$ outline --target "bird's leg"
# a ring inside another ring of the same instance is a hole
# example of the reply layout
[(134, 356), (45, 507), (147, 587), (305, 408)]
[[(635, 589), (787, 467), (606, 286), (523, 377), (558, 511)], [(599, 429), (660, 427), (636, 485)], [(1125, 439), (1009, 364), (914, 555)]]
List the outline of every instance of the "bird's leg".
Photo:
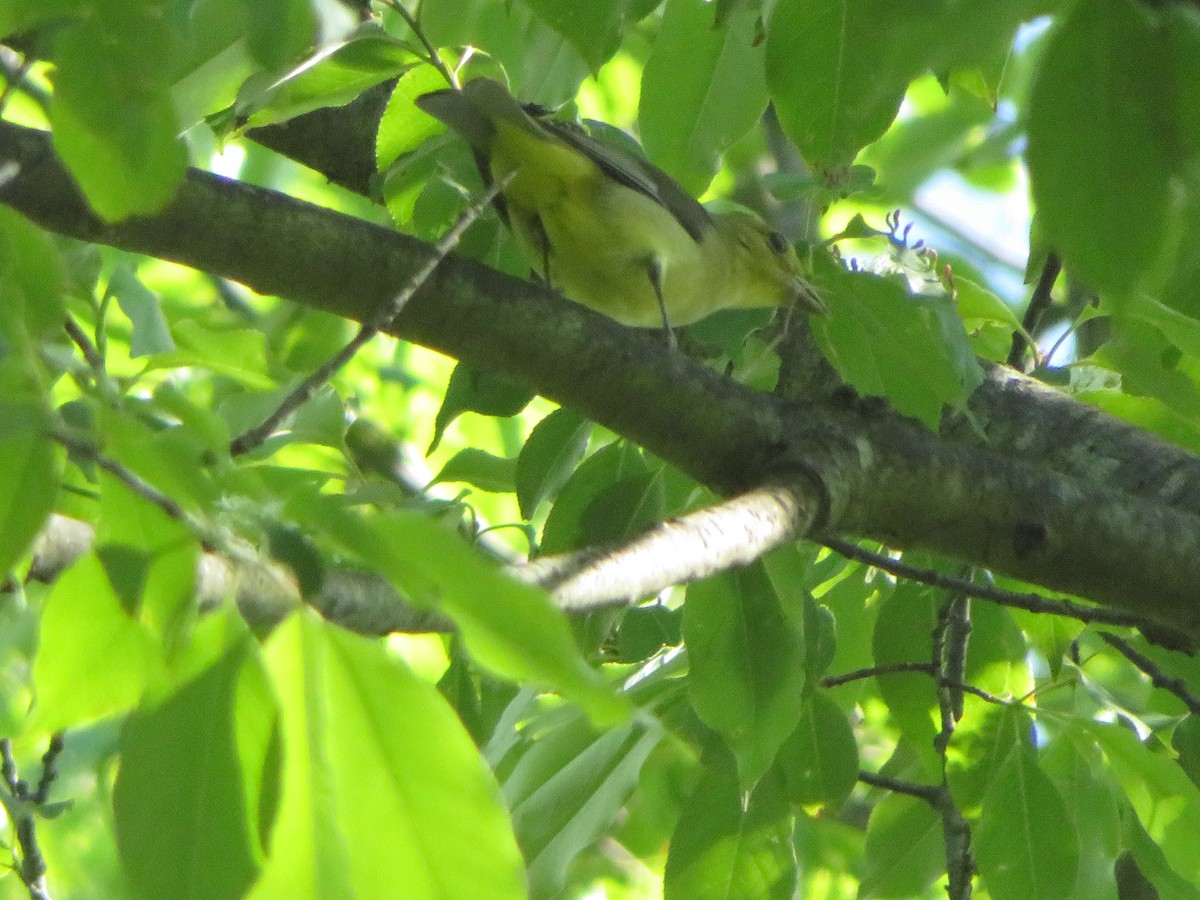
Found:
[(541, 282), (553, 287), (550, 270), (550, 243), (543, 224), (539, 216), (534, 215), (529, 218), (527, 225), (531, 239), (539, 253), (543, 265), (539, 275)]
[(671, 350), (678, 350), (678, 345), (676, 337), (671, 327), (663, 295), (663, 274), (661, 262), (657, 257), (653, 257), (648, 261), (647, 273), (655, 294), (659, 309), (668, 346)]

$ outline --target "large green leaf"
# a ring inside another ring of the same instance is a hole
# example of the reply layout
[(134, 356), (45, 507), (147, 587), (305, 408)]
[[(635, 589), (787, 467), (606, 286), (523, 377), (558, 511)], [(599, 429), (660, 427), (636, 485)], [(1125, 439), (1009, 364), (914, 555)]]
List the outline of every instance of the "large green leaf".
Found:
[(588, 75), (588, 63), (571, 42), (523, 3), (497, 3), (492, 0), (428, 0), (421, 6), (422, 24), (431, 40), (441, 47), (457, 47), (469, 46), (481, 49), (505, 68), (517, 96), (526, 101), (534, 101), (555, 107), (573, 98), (581, 81)]
[(895, 117), (911, 80), (929, 70), (940, 73), (959, 68), (999, 68), (1020, 23), (1055, 3), (1036, 0), (1015, 0), (1000, 7), (943, 0), (917, 6), (889, 3), (884, 0), (839, 0), (821, 5), (799, 0), (779, 0), (771, 16), (767, 36), (767, 79), (782, 125), (810, 164), (823, 171), (847, 167), (860, 149), (881, 136)]
[(1080, 855), (1077, 880), (1071, 900), (1118, 900), (1118, 891), (1112, 869), (1121, 850), (1121, 821), (1120, 790), (1103, 766), (1098, 749), (1087, 754), (1066, 737), (1053, 738), (1041, 756), (1041, 767), (1054, 783), (1062, 798), (1079, 842)]
[(836, 807), (846, 799), (857, 782), (859, 755), (854, 733), (845, 713), (822, 691), (813, 691), (805, 701), (799, 724), (780, 750), (779, 762), (789, 800), (800, 805), (823, 804)]
[(126, 712), (138, 702), (154, 663), (157, 647), (149, 631), (127, 612), (98, 555), (87, 555), (77, 562), (56, 582), (42, 615), (33, 678), (36, 703), (31, 729), (53, 731)]
[(957, 807), (967, 815), (978, 809), (1002, 765), (1016, 748), (1033, 749), (1033, 724), (1027, 713), (1015, 706), (998, 706), (970, 697), (965, 700), (963, 717), (956, 727), (946, 755), (946, 780)]
[(106, 473), (102, 478), (101, 514), (96, 533), (96, 554), (105, 567), (108, 578), (126, 611), (137, 616), (170, 646), (195, 614), (195, 584), (199, 549), (197, 539), (180, 523)]
[(466, 412), (476, 412), (486, 416), (506, 417), (515, 415), (525, 408), (535, 394), (530, 390), (476, 369), (464, 363), (459, 363), (455, 369), (435, 421), (434, 436), (431, 443), (430, 452), (439, 444), (446, 429), (456, 418)]
[(705, 770), (684, 807), (668, 851), (664, 882), (664, 900), (784, 900), (793, 896), (797, 874), (790, 840), (791, 818), (777, 777), (770, 775), (750, 794), (742, 792), (732, 759), (725, 753), (711, 749), (704, 757)]
[(803, 629), (785, 612), (760, 562), (745, 568), (726, 572), (690, 586), (684, 610), (683, 637), (689, 652), (690, 673), (689, 690), (692, 703), (701, 719), (723, 736), (735, 756), (743, 790), (751, 790), (773, 762), (781, 746), (800, 724), (806, 671)]
[(615, 442), (598, 451), (577, 467), (562, 487), (546, 521), (540, 548), (545, 555), (626, 540), (637, 535), (662, 518), (664, 506), (663, 479), (638, 448), (624, 442)]
[(583, 717), (574, 713), (546, 731), (533, 725), (526, 730), (536, 733), (531, 747), (523, 753), (504, 779), (503, 790), (512, 815), (518, 842), (527, 862), (531, 896), (538, 897), (559, 896), (571, 860), (605, 834), (639, 780), (642, 764), (663, 735), (661, 728), (649, 720), (598, 733)]
[(859, 893), (859, 898), (908, 898), (923, 895), (945, 869), (946, 863), (941, 818), (925, 801), (909, 796), (896, 794), (887, 797), (874, 806), (868, 823), (864, 861)]
[(919, 60), (904, 57), (895, 39), (904, 19), (895, 5), (878, 0), (841, 0), (828, 4), (815, 4), (799, 0), (780, 0), (771, 16), (766, 45), (766, 76), (782, 125), (810, 165), (824, 170), (848, 165), (859, 149), (882, 135), (895, 116), (910, 80), (921, 69)]
[(616, 52), (626, 29), (634, 24), (658, 4), (659, 0), (524, 0), (525, 4), (553, 29), (562, 35), (587, 62), (594, 73)]
[(1029, 139), (1027, 156), (1039, 223), (1048, 241), (1060, 251), (1071, 271), (1100, 291), (1128, 292), (1146, 275), (1162, 251), (1171, 197), (1171, 177), (1178, 163), (1170, 68), (1154, 12), (1129, 0), (1098, 0), (1078, 4), (1059, 25), (1046, 50), (1030, 97), (1027, 120)]
[(331, 497), (299, 496), (293, 499), (292, 512), (309, 527), (328, 534), (345, 549), (388, 577), (413, 603), (434, 605), (455, 621), (474, 660), (502, 677), (539, 684), (562, 692), (569, 699), (580, 704), (599, 720), (610, 722), (624, 718), (629, 708), (579, 655), (565, 616), (551, 605), (543, 591), (508, 578), (492, 563), (450, 531), (423, 514), (407, 511), (365, 520), (353, 514)]
[(214, 640), (226, 643), (217, 632), (228, 627), (242, 637), (231, 642), (197, 674), (191, 672), (162, 697), (140, 710), (126, 723), (121, 740), (122, 759), (113, 798), (116, 829), (125, 871), (143, 896), (184, 896), (198, 898), (241, 898), (255, 878), (261, 855), (258, 815), (260, 796), (246, 791), (262, 784), (264, 757), (252, 747), (239, 747), (239, 724), (246, 735), (269, 733), (277, 713), (257, 655), (257, 648), (234, 615), (206, 619), (196, 640), (203, 654)]
[(49, 424), (44, 410), (30, 405), (0, 400), (0, 420), (5, 424), (0, 438), (0, 485), (5, 485), (0, 494), (0, 578), (8, 578), (12, 568), (27, 551), (53, 510), (59, 485), (56, 459), (46, 433)]
[(496, 783), (458, 719), (440, 695), (377, 642), (346, 633), (305, 612), (293, 616), (272, 634), (265, 648), (267, 666), (282, 713), (283, 777), (279, 811), (266, 867), (251, 898), (403, 897), (416, 899), (464, 897), (516, 898), (525, 896), (523, 864)]
[(686, 0), (668, 0), (651, 55), (643, 71), (639, 111), (640, 136), (648, 155), (696, 196), (704, 192), (717, 169), (721, 152), (758, 122), (767, 103), (762, 48), (756, 44), (757, 11), (751, 10), (734, 14), (721, 26), (714, 26), (713, 6)]
[(275, 69), (292, 61), (301, 53), (310, 47), (316, 37), (317, 19), (312, 3), (308, 0), (244, 0), (247, 18), (247, 46), (254, 58), (268, 68)]
[(139, 0), (122, 0), (104, 5), (103, 11), (68, 29), (57, 45), (56, 87), (51, 111), (54, 145), (98, 213), (111, 221), (156, 212), (167, 203), (184, 176), (186, 159), (168, 83), (174, 37), (157, 5)]
[(532, 517), (542, 503), (555, 495), (571, 476), (584, 452), (592, 431), (591, 425), (569, 410), (560, 409), (551, 413), (534, 426), (518, 457), (516, 473), (516, 490), (522, 514), (528, 519)]
[(886, 397), (899, 413), (916, 417), (935, 430), (944, 406), (961, 409), (984, 377), (952, 300), (946, 297), (910, 296), (900, 277), (883, 278), (849, 271), (818, 255), (815, 281), (833, 312), (831, 317), (813, 321), (814, 332), (822, 351), (846, 381), (862, 395)]
[(1063, 801), (1052, 783), (1039, 766), (1036, 754), (1030, 748), (1017, 746), (996, 773), (983, 799), (983, 815), (975, 831), (972, 846), (980, 873), (992, 897), (998, 900), (1059, 900), (1070, 895), (1075, 885), (1079, 858), (1079, 842)]
[[(911, 582), (901, 582), (880, 607), (873, 637), (874, 661), (879, 666), (907, 663), (930, 663), (932, 656), (931, 635), (938, 619), (934, 599), (930, 590)], [(935, 682), (925, 673), (894, 672), (875, 676), (880, 695), (886, 704), (891, 721), (919, 752), (929, 778), (939, 771), (940, 762), (932, 748), (936, 731), (934, 716), (938, 706)]]
[(1143, 828), (1161, 849), (1169, 865), (1178, 875), (1194, 884), (1200, 883), (1200, 847), (1194, 838), (1200, 831), (1200, 791), (1175, 761), (1146, 747), (1134, 733), (1120, 726), (1089, 723), (1083, 733), (1096, 741), (1104, 755), (1106, 763), (1123, 790)]

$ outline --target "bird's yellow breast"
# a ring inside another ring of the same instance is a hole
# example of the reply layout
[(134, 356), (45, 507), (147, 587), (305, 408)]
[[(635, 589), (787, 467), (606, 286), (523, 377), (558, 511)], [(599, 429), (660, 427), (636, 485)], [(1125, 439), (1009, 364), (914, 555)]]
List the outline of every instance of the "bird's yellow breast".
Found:
[[(591, 160), (572, 148), (547, 141), (507, 123), (499, 123), (491, 161), (492, 177), (498, 180), (516, 172), (504, 193), (513, 227), (526, 252), (542, 275), (569, 298), (629, 325), (652, 327), (662, 322), (650, 275), (652, 265), (662, 272), (665, 302), (675, 324), (674, 301), (682, 314), (688, 295), (680, 281), (685, 270), (703, 266), (700, 247), (669, 211), (651, 197), (609, 179)], [(693, 317), (682, 316), (677, 324), (687, 324)]]

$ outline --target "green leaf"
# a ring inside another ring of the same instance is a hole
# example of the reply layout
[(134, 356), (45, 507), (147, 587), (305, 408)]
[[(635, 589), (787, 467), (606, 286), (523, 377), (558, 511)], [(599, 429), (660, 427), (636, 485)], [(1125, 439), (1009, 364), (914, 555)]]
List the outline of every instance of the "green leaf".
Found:
[(689, 652), (691, 702), (701, 720), (721, 734), (734, 753), (743, 790), (750, 792), (771, 765), (785, 740), (796, 730), (802, 716), (801, 698), (805, 683), (805, 648), (803, 630), (786, 614), (760, 563), (729, 571), (689, 586), (684, 612), (683, 637)]
[(980, 873), (992, 897), (998, 900), (1059, 900), (1070, 895), (1075, 885), (1079, 860), (1078, 839), (1063, 802), (1053, 784), (1039, 766), (1036, 754), (1026, 747), (1015, 747), (1000, 767), (983, 800), (984, 813), (975, 831), (972, 846)]
[(468, 483), (481, 490), (496, 493), (512, 493), (515, 489), (517, 461), (511, 458), (499, 457), (477, 448), (469, 447), (460, 451), (445, 464), (434, 479), (434, 483), (457, 482)]
[(542, 554), (553, 554), (595, 545), (621, 541), (637, 535), (662, 518), (664, 507), (664, 490), (662, 480), (637, 448), (623, 442), (615, 442), (598, 451), (578, 466), (561, 490), (547, 518), (540, 547)]
[(906, 6), (879, 0), (842, 0), (824, 5), (798, 0), (780, 0), (772, 13), (767, 32), (767, 79), (782, 125), (809, 163), (820, 170), (841, 169), (849, 165), (859, 150), (884, 134), (896, 115), (911, 80), (928, 71), (943, 72), (957, 68), (994, 66), (1005, 57), (1019, 24), (1055, 5), (1037, 0), (1015, 0), (1000, 7), (951, 2)]
[(643, 70), (639, 110), (639, 132), (647, 154), (697, 197), (708, 187), (725, 149), (759, 122), (768, 100), (763, 67), (763, 49), (755, 44), (758, 11), (749, 10), (729, 16), (721, 26), (714, 26), (713, 6), (686, 0), (668, 0), (651, 54)]
[(174, 368), (197, 366), (216, 374), (226, 375), (253, 389), (266, 390), (277, 387), (277, 382), (266, 372), (266, 360), (270, 358), (262, 330), (234, 328), (210, 329), (194, 320), (183, 319), (172, 322), (172, 336), (177, 346), (176, 351), (155, 356), (148, 364), (147, 369)]
[(431, 40), (439, 47), (473, 46), (484, 51), (507, 72), (516, 93), (522, 100), (538, 102), (553, 108), (574, 98), (579, 84), (588, 74), (588, 66), (583, 57), (562, 34), (555, 30), (523, 3), (497, 3), (492, 0), (426, 0), (421, 9), (422, 24)]
[(173, 351), (175, 347), (168, 325), (159, 304), (159, 298), (144, 286), (127, 262), (121, 262), (115, 269), (108, 283), (108, 293), (116, 298), (120, 307), (133, 324), (133, 333), (130, 343), (130, 356), (134, 358)]
[[(168, 695), (138, 711), (124, 726), (121, 739), (121, 762), (113, 798), (116, 829), (124, 869), (143, 897), (182, 895), (198, 898), (242, 897), (256, 876), (260, 854), (257, 816), (248, 820), (248, 813), (257, 810), (259, 796), (246, 797), (247, 780), (252, 784), (262, 781), (261, 763), (253, 781), (242, 776), (242, 764), (250, 761), (239, 751), (236, 707), (241, 704), (242, 725), (270, 729), (277, 713), (269, 694), (261, 688), (264, 677), (258, 661), (256, 646), (240, 626), (242, 637), (202, 671), (181, 681)], [(201, 626), (209, 631), (225, 623), (214, 617)]]
[(398, 79), (380, 120), (376, 138), (376, 162), (379, 170), (384, 171), (403, 155), (415, 151), (430, 138), (444, 130), (444, 126), (415, 105), (415, 99), (425, 93), (446, 88), (445, 79), (433, 65), (422, 65), (409, 70)]
[(12, 34), (31, 30), (41, 23), (62, 16), (78, 12), (79, 0), (41, 0), (37, 3), (30, 3), (26, 0), (0, 0), (0, 37), (7, 37)]
[(732, 759), (724, 753), (710, 749), (703, 759), (705, 770), (685, 805), (669, 847), (664, 879), (664, 900), (784, 900), (793, 896), (797, 874), (790, 840), (791, 820), (777, 777), (767, 776), (749, 796), (742, 792)]
[(310, 48), (316, 36), (317, 21), (311, 0), (244, 0), (247, 16), (247, 44), (252, 56), (266, 68), (275, 69), (292, 61), (303, 52)]
[(570, 862), (605, 834), (637, 784), (645, 760), (664, 734), (654, 722), (630, 723), (608, 731), (596, 732), (581, 715), (575, 714), (549, 731), (538, 731), (532, 746), (524, 753), (503, 782), (503, 792), (512, 816), (518, 842), (527, 862), (531, 896), (538, 897), (560, 896)]
[(637, 22), (658, 3), (647, 0), (525, 0), (525, 4), (530, 8), (548, 25), (564, 37), (587, 62), (594, 74), (617, 50), (625, 30)]
[(1144, 878), (1157, 893), (1150, 895), (1156, 900), (1199, 900), (1200, 892), (1195, 882), (1181, 877), (1169, 864), (1162, 850), (1151, 838), (1135, 817), (1131, 817), (1126, 824), (1127, 842), (1138, 869)]
[(1185, 718), (1176, 726), (1172, 735), (1171, 746), (1179, 756), (1179, 764), (1195, 785), (1200, 785), (1200, 716), (1192, 714)]
[(614, 722), (626, 717), (628, 707), (580, 656), (563, 613), (551, 605), (543, 591), (507, 578), (496, 565), (466, 545), (459, 537), (422, 514), (407, 511), (365, 520), (351, 513), (330, 497), (295, 497), (289, 509), (305, 525), (328, 534), (346, 550), (386, 576), (413, 603), (434, 605), (455, 622), (473, 658), (496, 674), (518, 681), (529, 681), (561, 691), (566, 698), (580, 704), (598, 721)]
[(681, 622), (682, 611), (656, 603), (631, 608), (621, 616), (617, 634), (617, 649), (615, 662), (640, 662), (648, 659), (665, 646), (678, 646), (682, 640)]
[(895, 794), (884, 798), (873, 808), (867, 828), (864, 869), (860, 880), (859, 897), (908, 898), (922, 896), (945, 870), (946, 862), (941, 819), (925, 801), (910, 796)]
[(794, 621), (802, 623), (805, 645), (805, 665), (809, 684), (816, 684), (828, 669), (833, 660), (837, 646), (835, 621), (830, 610), (817, 604), (810, 591), (813, 556), (810, 550), (802, 549), (802, 545), (793, 543), (779, 547), (762, 557), (763, 567), (786, 615)]
[(195, 586), (199, 549), (196, 539), (183, 524), (171, 518), (161, 509), (135, 493), (105, 472), (101, 477), (100, 517), (97, 523), (95, 542), (97, 556), (104, 565), (108, 579), (127, 613), (140, 619), (170, 648), (195, 617)]
[(150, 632), (126, 612), (97, 555), (84, 556), (59, 578), (47, 600), (39, 630), (38, 651), (33, 670), (33, 682), (37, 701), (30, 729), (36, 731), (56, 731), (127, 711), (137, 703), (153, 665), (156, 647)]
[(398, 75), (415, 62), (412, 53), (403, 44), (373, 26), (365, 26), (349, 39), (316, 62), (306, 61), (279, 80), (272, 82), (261, 95), (241, 99), (240, 103), (251, 108), (245, 124), (249, 127), (258, 127), (288, 120), (318, 109), (343, 105), (359, 96), (371, 87)]
[(849, 272), (834, 262), (818, 257), (816, 284), (833, 311), (832, 317), (813, 321), (813, 330), (822, 351), (839, 372), (860, 394), (886, 397), (898, 412), (921, 419), (932, 429), (937, 428), (943, 406), (964, 410), (969, 396), (982, 381), (982, 373), (952, 301), (947, 298), (909, 296), (902, 280)]
[(534, 426), (517, 459), (516, 478), (516, 491), (522, 515), (527, 519), (532, 518), (542, 503), (554, 496), (570, 477), (586, 449), (593, 427), (570, 410), (560, 409), (549, 414)]
[(1080, 857), (1077, 882), (1071, 900), (1118, 900), (1118, 891), (1112, 869), (1122, 848), (1122, 821), (1119, 789), (1104, 768), (1098, 751), (1083, 752), (1067, 737), (1052, 739), (1041, 757), (1041, 767), (1055, 784), (1063, 800), (1079, 841)]
[(1082, 731), (1098, 743), (1110, 770), (1117, 780), (1150, 838), (1161, 848), (1168, 864), (1178, 875), (1194, 884), (1200, 883), (1200, 851), (1194, 837), (1200, 833), (1200, 792), (1174, 760), (1151, 751), (1130, 731), (1119, 726), (1090, 723)]
[(823, 691), (812, 691), (804, 703), (801, 718), (795, 730), (781, 747), (779, 761), (788, 800), (799, 805), (822, 804), (836, 807), (847, 798), (857, 782), (859, 757), (856, 739), (845, 713)]
[(394, 897), (421, 898), (472, 897), (516, 898), (525, 896), (523, 865), (497, 785), (459, 721), (438, 692), (377, 643), (339, 630), (306, 611), (293, 616), (273, 633), (265, 648), (267, 666), (282, 713), (283, 779), (279, 810), (265, 872), (250, 896), (256, 898)]
[(20, 321), (31, 337), (38, 338), (51, 331), (61, 329), (65, 314), (62, 296), (67, 288), (67, 274), (59, 251), (48, 234), (35, 226), (14, 210), (4, 207), (0, 211), (0, 284), (4, 287), (6, 315)]
[[(900, 582), (880, 607), (873, 636), (874, 662), (879, 666), (901, 663), (929, 663), (932, 657), (931, 635), (937, 622), (937, 610), (930, 590), (911, 582)], [(912, 746), (920, 749), (927, 774), (931, 775), (939, 770), (940, 762), (932, 748), (936, 730), (933, 718), (938, 705), (934, 682), (928, 674), (899, 672), (877, 675), (875, 680), (893, 723), (909, 741)]]
[(971, 713), (963, 716), (956, 728), (946, 754), (946, 780), (958, 809), (969, 815), (979, 808), (986, 793), (995, 780), (1002, 764), (1019, 748), (1033, 749), (1033, 724), (1028, 714), (1014, 706), (1001, 706), (969, 700)]
[(533, 397), (534, 392), (460, 362), (456, 367), (449, 382), (444, 399), (436, 417), (434, 435), (428, 452), (436, 449), (447, 427), (459, 416), (468, 411), (495, 417), (509, 417), (521, 412)]
[(236, 102), (239, 89), (257, 66), (250, 56), (244, 39), (247, 15), (245, 0), (193, 0), (188, 11), (186, 40), (172, 72), (171, 97), (182, 127), (187, 130), (207, 116)]
[(766, 77), (782, 125), (808, 163), (821, 171), (848, 166), (860, 148), (881, 136), (895, 117), (911, 77), (921, 70), (920, 60), (902, 57), (894, 39), (903, 18), (892, 5), (878, 0), (842, 0), (831, 5), (812, 4), (803, 0), (779, 0), (771, 16), (766, 41)]
[(4, 488), (0, 495), (0, 579), (6, 579), (19, 559), (25, 554), (53, 511), (59, 485), (57, 466), (52, 446), (47, 436), (48, 421), (44, 409), (0, 399), (0, 420), (4, 425), (0, 440), (0, 483)]
[(173, 36), (157, 5), (139, 0), (122, 0), (104, 5), (103, 11), (68, 29), (58, 42), (56, 87), (50, 115), (55, 148), (75, 176), (95, 211), (114, 222), (133, 215), (156, 213), (165, 206), (184, 176), (186, 158), (168, 86)]
[(1016, 329), (1021, 329), (1022, 325), (1012, 308), (995, 294), (974, 281), (956, 276), (954, 280), (955, 294), (955, 303), (960, 317), (967, 322), (995, 322)]
[(1027, 157), (1038, 218), (1047, 240), (1061, 252), (1069, 269), (1097, 290), (1127, 293), (1149, 272), (1162, 251), (1171, 196), (1171, 178), (1179, 161), (1176, 155), (1177, 130), (1171, 104), (1162, 102), (1172, 94), (1172, 79), (1156, 17), (1151, 11), (1128, 0), (1098, 0), (1075, 5), (1053, 34), (1046, 49), (1029, 100)]

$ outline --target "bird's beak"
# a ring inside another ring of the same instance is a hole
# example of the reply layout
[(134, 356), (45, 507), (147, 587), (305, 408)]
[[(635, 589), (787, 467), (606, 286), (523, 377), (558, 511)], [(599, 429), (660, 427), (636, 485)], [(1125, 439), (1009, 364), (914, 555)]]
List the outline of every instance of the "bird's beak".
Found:
[(810, 284), (802, 278), (797, 277), (792, 280), (789, 291), (791, 301), (809, 313), (827, 317), (831, 314), (828, 306), (824, 303)]

